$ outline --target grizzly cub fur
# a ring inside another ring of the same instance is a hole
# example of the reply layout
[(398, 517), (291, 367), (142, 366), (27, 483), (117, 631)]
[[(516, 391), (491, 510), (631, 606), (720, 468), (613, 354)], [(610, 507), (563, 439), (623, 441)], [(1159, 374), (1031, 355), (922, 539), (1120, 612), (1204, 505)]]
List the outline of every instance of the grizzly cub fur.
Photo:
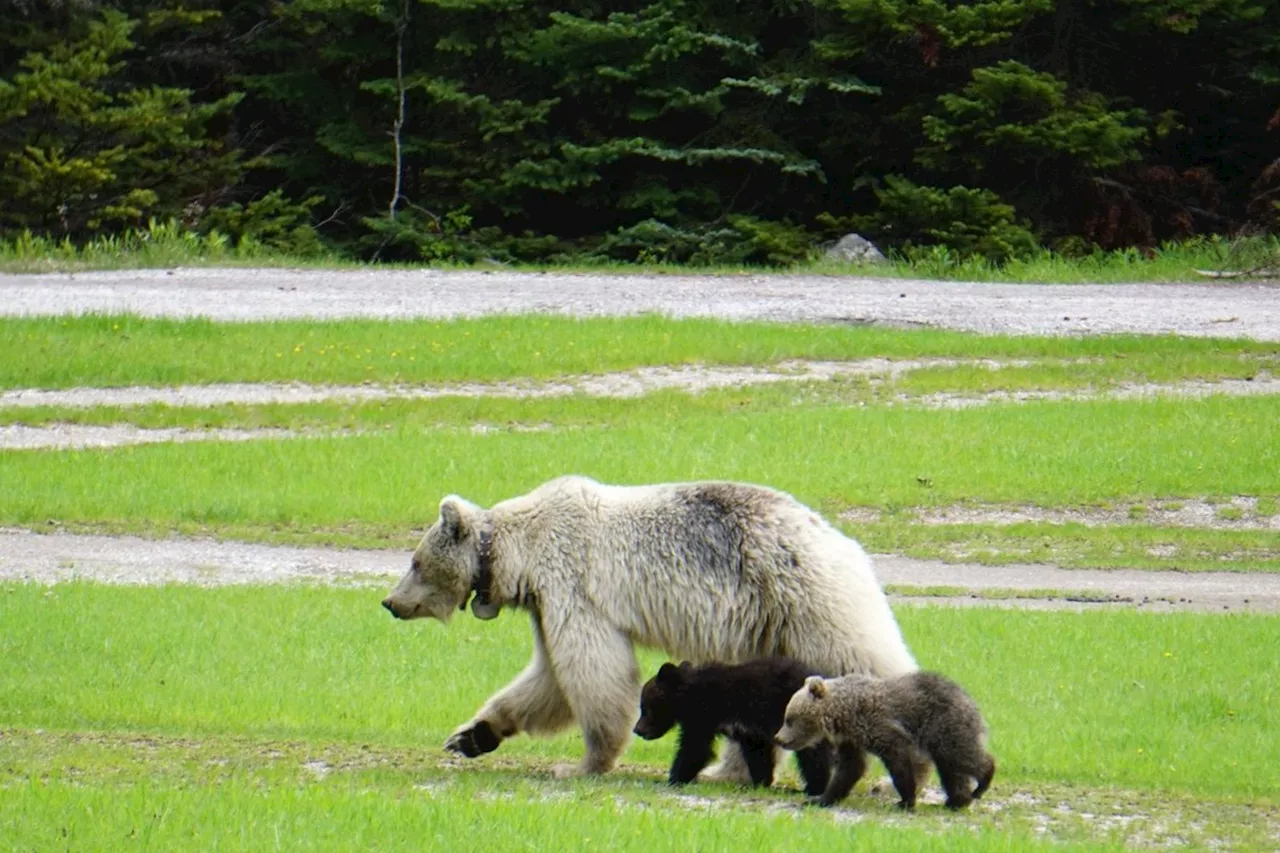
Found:
[[(775, 764), (774, 734), (782, 723), (787, 703), (813, 670), (790, 658), (772, 657), (735, 665), (711, 663), (695, 667), (687, 661), (678, 666), (666, 662), (641, 690), (641, 715), (633, 731), (640, 737), (652, 740), (664, 736), (673, 726), (680, 725), (679, 747), (668, 776), (674, 786), (693, 781), (711, 758), (715, 736), (723, 734), (740, 744), (753, 785), (768, 786), (773, 783)], [(823, 742), (796, 752), (796, 759), (808, 793), (815, 796), (826, 789), (830, 773), (830, 748)]]
[(872, 752), (883, 761), (901, 798), (900, 807), (913, 809), (926, 758), (935, 764), (951, 810), (964, 807), (987, 791), (995, 771), (995, 761), (986, 749), (986, 723), (973, 699), (956, 683), (936, 673), (919, 672), (885, 679), (856, 675), (832, 679), (811, 676), (788, 702), (783, 725), (774, 740), (786, 749), (799, 750), (827, 740), (837, 747), (836, 767), (829, 784), (817, 803), (828, 807), (846, 797), (865, 769), (864, 751)]

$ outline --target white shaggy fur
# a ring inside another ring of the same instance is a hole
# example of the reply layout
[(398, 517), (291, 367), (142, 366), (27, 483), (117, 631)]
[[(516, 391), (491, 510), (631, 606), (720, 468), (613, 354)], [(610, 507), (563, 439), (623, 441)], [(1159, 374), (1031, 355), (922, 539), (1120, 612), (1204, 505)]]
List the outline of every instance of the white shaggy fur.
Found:
[(446, 622), (464, 604), (480, 576), (480, 531), (491, 533), (491, 600), (495, 605), (521, 607), (531, 613), (535, 640), (533, 660), (515, 680), (488, 700), (445, 746), (454, 746), (484, 722), (501, 739), (519, 732), (552, 732), (578, 720), (588, 749), (579, 772), (598, 773), (611, 769), (624, 748), (638, 713), (640, 681), (632, 645), (658, 647), (679, 660), (735, 662), (771, 655), (788, 655), (832, 676), (858, 672), (888, 677), (917, 669), (863, 549), (790, 496), (761, 486), (712, 482), (625, 487), (604, 485), (583, 477), (563, 477), (486, 510), (453, 495), (441, 501), (441, 515), (416, 550), (411, 568), (383, 604), (398, 618), (432, 617)]

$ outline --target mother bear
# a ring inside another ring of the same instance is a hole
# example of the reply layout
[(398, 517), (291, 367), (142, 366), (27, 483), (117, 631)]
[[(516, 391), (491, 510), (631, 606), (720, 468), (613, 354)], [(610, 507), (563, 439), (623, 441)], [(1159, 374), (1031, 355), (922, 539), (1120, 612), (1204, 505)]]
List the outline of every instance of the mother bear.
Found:
[[(441, 501), (440, 515), (414, 552), (411, 567), (382, 604), (398, 619), (429, 617), (445, 622), (471, 598), (474, 615), (487, 620), (507, 606), (529, 612), (534, 636), (533, 660), (449, 738), (444, 747), (470, 757), (496, 749), (502, 740), (520, 732), (549, 733), (579, 722), (587, 751), (581, 765), (556, 772), (604, 773), (615, 767), (637, 717), (641, 681), (632, 646), (659, 647), (677, 660), (737, 662), (772, 655), (788, 655), (832, 676), (858, 672), (890, 677), (917, 669), (864, 550), (790, 495), (761, 486), (722, 481), (614, 487), (573, 475), (552, 480), (531, 492), (484, 509), (452, 494)], [(739, 779), (746, 771), (737, 748), (727, 752), (719, 777)]]

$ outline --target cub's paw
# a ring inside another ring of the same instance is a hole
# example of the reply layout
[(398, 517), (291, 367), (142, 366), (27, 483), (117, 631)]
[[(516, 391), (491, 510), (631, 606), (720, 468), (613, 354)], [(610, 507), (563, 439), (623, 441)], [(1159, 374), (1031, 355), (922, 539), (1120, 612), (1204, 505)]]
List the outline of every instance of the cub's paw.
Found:
[(445, 750), (471, 758), (496, 750), (501, 743), (502, 739), (488, 722), (481, 720), (463, 727), (450, 736), (444, 745)]

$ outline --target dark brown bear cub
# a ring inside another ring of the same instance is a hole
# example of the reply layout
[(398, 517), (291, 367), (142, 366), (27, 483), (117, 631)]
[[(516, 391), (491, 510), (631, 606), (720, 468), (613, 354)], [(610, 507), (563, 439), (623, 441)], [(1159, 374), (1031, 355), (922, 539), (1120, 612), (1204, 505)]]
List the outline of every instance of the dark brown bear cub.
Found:
[(816, 802), (827, 807), (846, 797), (865, 769), (864, 752), (871, 752), (881, 759), (890, 773), (904, 808), (913, 809), (925, 759), (934, 762), (947, 795), (946, 805), (953, 809), (963, 808), (988, 790), (997, 764), (986, 749), (987, 726), (974, 700), (955, 682), (936, 673), (920, 672), (884, 679), (855, 675), (832, 679), (811, 676), (790, 700), (776, 742), (787, 749), (802, 749), (822, 742), (834, 744), (837, 750), (836, 766), (827, 789)]
[[(737, 665), (711, 663), (695, 667), (687, 661), (678, 666), (666, 662), (642, 688), (641, 715), (634, 729), (636, 735), (649, 740), (660, 738), (678, 724), (680, 728), (679, 745), (669, 776), (670, 784), (679, 785), (693, 781), (711, 759), (716, 735), (725, 735), (740, 744), (754, 786), (770, 786), (773, 781), (775, 765), (774, 734), (782, 724), (787, 703), (813, 671), (795, 660), (774, 656)], [(825, 742), (795, 753), (807, 794), (816, 795), (825, 791), (830, 773), (831, 749)]]

